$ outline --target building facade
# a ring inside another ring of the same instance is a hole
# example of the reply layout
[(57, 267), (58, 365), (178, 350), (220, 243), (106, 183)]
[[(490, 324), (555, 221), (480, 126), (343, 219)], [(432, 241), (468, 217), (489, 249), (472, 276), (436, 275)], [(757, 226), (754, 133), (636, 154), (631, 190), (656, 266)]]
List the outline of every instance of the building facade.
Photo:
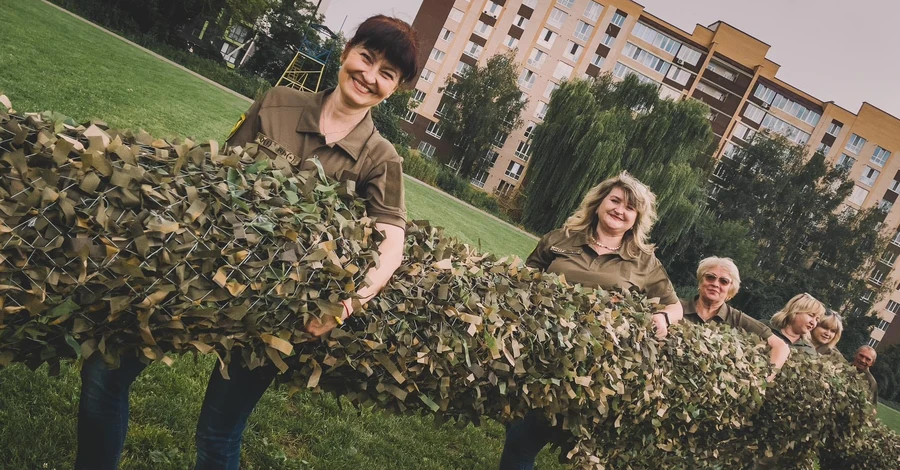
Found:
[[(786, 135), (791, 141), (824, 152), (830, 164), (846, 166), (856, 185), (846, 204), (856, 209), (878, 205), (888, 210), (883, 227), (893, 227), (893, 241), (870, 275), (869, 282), (877, 286), (899, 281), (897, 257), (900, 253), (900, 209), (892, 208), (900, 191), (900, 156), (891, 157), (900, 150), (900, 120), (866, 102), (854, 113), (829, 101), (822, 101), (776, 78), (780, 66), (766, 58), (770, 45), (721, 21), (686, 32), (647, 12), (639, 3), (621, 0), (424, 0), (413, 24), (420, 36), (422, 73), (414, 88), (415, 109), (405, 117), (404, 128), (413, 135), (412, 145), (429, 158), (449, 154), (453, 144), (443, 137), (439, 119), (446, 99), (441, 92), (450, 74), (458, 74), (477, 63), (484, 64), (489, 57), (515, 48), (517, 62), (522, 65), (518, 84), (530, 101), (522, 115), (525, 125), (508, 135), (497, 135), (491, 170), (474, 175), (471, 184), (498, 195), (506, 194), (517, 186), (527, 168), (530, 155), (529, 135), (546, 114), (552, 92), (564, 79), (593, 77), (606, 72), (620, 79), (635, 74), (640, 81), (657, 86), (661, 97), (677, 100), (691, 97), (709, 105), (711, 127), (717, 139), (713, 152), (719, 162), (713, 176), (711, 198), (737, 149), (747, 144), (762, 129)], [(900, 342), (900, 322), (889, 328), (900, 309), (900, 283), (872, 308), (881, 320), (872, 334), (871, 345)]]

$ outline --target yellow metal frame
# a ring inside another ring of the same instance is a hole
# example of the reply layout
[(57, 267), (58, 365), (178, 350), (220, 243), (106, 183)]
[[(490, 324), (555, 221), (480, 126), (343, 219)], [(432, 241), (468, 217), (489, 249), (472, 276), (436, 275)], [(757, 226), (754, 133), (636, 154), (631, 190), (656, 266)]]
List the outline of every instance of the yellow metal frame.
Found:
[(302, 52), (297, 52), (292, 60), (275, 86), (288, 86), (299, 90), (313, 92), (318, 92), (321, 84), (325, 69), (326, 64)]

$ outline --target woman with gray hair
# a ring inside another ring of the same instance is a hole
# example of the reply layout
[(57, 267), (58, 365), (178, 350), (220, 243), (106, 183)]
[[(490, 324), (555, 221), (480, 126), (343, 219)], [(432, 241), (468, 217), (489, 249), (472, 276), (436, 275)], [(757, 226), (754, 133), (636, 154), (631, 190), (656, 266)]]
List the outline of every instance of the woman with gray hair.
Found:
[[(682, 309), (666, 271), (654, 254), (654, 246), (649, 243), (650, 230), (656, 218), (655, 195), (642, 183), (624, 171), (618, 176), (606, 180), (588, 191), (577, 210), (568, 218), (563, 227), (545, 234), (526, 261), (527, 266), (549, 272), (564, 275), (567, 281), (592, 288), (605, 288), (636, 289), (651, 298), (656, 298), (661, 308), (652, 316), (658, 337), (664, 337), (670, 324), (682, 319)], [(540, 412), (532, 411), (524, 419), (508, 424), (506, 440), (500, 463), (500, 470), (533, 470), (536, 455), (552, 438), (555, 430)]]
[(790, 347), (774, 335), (772, 330), (759, 321), (727, 304), (740, 290), (740, 272), (731, 258), (707, 257), (700, 262), (697, 270), (698, 294), (692, 300), (680, 300), (684, 313), (684, 320), (699, 324), (709, 324), (713, 322), (727, 325), (758, 336), (765, 340), (770, 347), (770, 361), (777, 369), (782, 366), (790, 353)]

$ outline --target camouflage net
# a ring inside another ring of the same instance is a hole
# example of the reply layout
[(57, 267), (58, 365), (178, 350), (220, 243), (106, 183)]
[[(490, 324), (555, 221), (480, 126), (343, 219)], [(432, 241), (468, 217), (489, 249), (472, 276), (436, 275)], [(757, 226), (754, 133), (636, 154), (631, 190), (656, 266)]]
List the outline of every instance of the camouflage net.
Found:
[(168, 362), (184, 352), (214, 353), (223, 364), (238, 359), (251, 368), (274, 363), (290, 387), (321, 390), (340, 395), (354, 404), (399, 413), (429, 413), (442, 420), (477, 423), (484, 418), (509, 421), (538, 408), (560, 429), (555, 440), (575, 466), (589, 468), (755, 468), (810, 468), (817, 454), (823, 468), (896, 468), (900, 461), (900, 438), (875, 420), (863, 385), (845, 363), (793, 355), (772, 386), (763, 379), (771, 372), (763, 342), (728, 328), (678, 324), (664, 343), (654, 339), (649, 316), (657, 306), (636, 293), (587, 289), (567, 284), (563, 278), (523, 268), (520, 260), (481, 254), (424, 223), (409, 224), (404, 262), (383, 292), (345, 326), (316, 341), (302, 330), (310, 318), (341, 313), (340, 300), (352, 297), (377, 259), (378, 236), (350, 185), (330, 182), (317, 172), (298, 172), (282, 159), (268, 160), (252, 145), (219, 151), (216, 144), (157, 140), (144, 133), (114, 131), (98, 121), (85, 126), (48, 114), (0, 114), (0, 366), (19, 361), (33, 366), (100, 353), (111, 364), (126, 354)]

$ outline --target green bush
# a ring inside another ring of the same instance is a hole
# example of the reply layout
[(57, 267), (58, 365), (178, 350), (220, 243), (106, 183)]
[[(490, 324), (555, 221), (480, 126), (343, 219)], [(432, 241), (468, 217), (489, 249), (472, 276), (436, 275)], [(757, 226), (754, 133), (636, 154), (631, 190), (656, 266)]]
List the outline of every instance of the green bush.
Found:
[(403, 164), (403, 169), (405, 173), (427, 184), (436, 186), (437, 176), (440, 169), (440, 165), (432, 160), (422, 156), (418, 151), (412, 150), (405, 146), (395, 146), (404, 159)]

